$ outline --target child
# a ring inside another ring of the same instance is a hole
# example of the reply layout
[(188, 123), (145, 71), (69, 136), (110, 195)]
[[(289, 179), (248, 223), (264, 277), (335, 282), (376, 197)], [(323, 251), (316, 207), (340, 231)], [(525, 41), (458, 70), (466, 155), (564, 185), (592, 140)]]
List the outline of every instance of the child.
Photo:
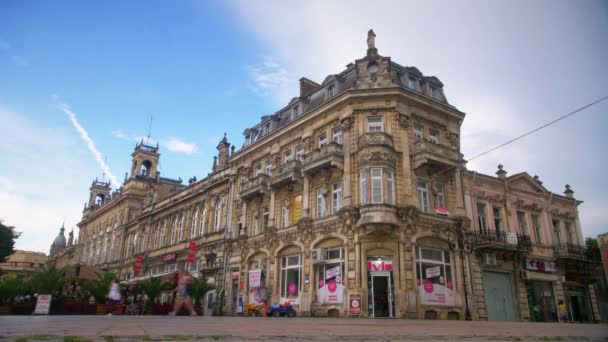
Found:
[(569, 321), (568, 312), (563, 300), (559, 300), (558, 305), (558, 309), (559, 317), (562, 322), (567, 322)]

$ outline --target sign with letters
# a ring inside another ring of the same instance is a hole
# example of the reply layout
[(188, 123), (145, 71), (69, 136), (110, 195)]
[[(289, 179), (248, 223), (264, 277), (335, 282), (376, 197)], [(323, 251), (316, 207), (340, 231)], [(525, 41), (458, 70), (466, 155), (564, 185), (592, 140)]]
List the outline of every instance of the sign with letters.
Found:
[(34, 314), (47, 315), (49, 314), (50, 307), (51, 303), (52, 295), (43, 294), (39, 294), (37, 298)]

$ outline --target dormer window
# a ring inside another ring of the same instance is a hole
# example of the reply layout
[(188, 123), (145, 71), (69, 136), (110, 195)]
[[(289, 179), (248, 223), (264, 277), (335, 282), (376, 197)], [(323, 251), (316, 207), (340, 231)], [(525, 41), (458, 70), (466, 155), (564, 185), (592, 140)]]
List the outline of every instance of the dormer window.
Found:
[(409, 77), (408, 80), (408, 88), (412, 90), (416, 90), (417, 88), (417, 82), (415, 78), (411, 77)]
[(291, 119), (295, 119), (299, 114), (299, 105), (295, 105), (292, 109), (292, 112)]
[(335, 85), (330, 85), (327, 90), (327, 97), (330, 98), (334, 96), (335, 94)]
[(247, 145), (251, 143), (251, 135), (247, 134), (245, 137), (245, 145)]
[(438, 89), (436, 87), (432, 86), (430, 86), (430, 95), (435, 98), (436, 98), (440, 97), (438, 95)]
[(271, 123), (269, 122), (270, 123), (266, 123), (265, 128), (265, 134), (269, 134), (271, 130)]

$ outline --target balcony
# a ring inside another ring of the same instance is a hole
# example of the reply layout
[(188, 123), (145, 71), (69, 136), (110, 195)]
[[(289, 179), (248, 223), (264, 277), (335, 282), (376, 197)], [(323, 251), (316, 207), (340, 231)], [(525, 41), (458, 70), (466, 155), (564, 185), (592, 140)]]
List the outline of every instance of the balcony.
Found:
[(268, 187), (268, 182), (269, 176), (265, 174), (260, 174), (242, 183), (239, 195), (243, 200), (248, 199), (256, 196), (266, 194)]
[(554, 245), (554, 254), (556, 259), (564, 261), (587, 261), (586, 247), (580, 245), (569, 243), (558, 244)]
[(330, 143), (322, 147), (315, 149), (305, 156), (302, 168), (302, 172), (309, 174), (313, 174), (322, 169), (326, 168), (335, 167), (343, 170), (344, 158), (342, 145), (340, 145), (334, 142), (330, 142)]
[(274, 187), (278, 187), (284, 184), (288, 184), (299, 181), (301, 178), (301, 173), (302, 163), (298, 160), (291, 160), (279, 166), (278, 166), (273, 169), (273, 175), (270, 177), (269, 182), (270, 186)]
[(394, 229), (398, 228), (402, 224), (397, 215), (397, 209), (394, 205), (380, 204), (368, 204), (360, 207), (359, 214), (360, 212), (360, 217), (356, 225), (358, 227), (363, 227), (365, 235), (391, 235)]
[(446, 167), (454, 167), (458, 166), (458, 151), (454, 148), (428, 141), (428, 140), (423, 139), (414, 143), (413, 154), (413, 163), (414, 169), (427, 165), (436, 165)]
[(385, 147), (394, 148), (394, 143), (392, 137), (388, 134), (384, 132), (367, 132), (359, 137), (359, 142), (358, 140), (359, 148), (361, 149), (372, 146), (381, 146)]
[(510, 232), (487, 230), (485, 230), (481, 233), (475, 233), (475, 245), (478, 251), (509, 251), (519, 253), (529, 253), (532, 249), (531, 240), (528, 234), (518, 234)]

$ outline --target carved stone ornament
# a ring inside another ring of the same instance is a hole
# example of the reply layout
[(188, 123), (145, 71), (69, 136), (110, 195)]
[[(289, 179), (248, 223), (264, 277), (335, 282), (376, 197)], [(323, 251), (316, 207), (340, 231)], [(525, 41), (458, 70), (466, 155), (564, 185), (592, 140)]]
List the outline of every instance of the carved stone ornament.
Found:
[(391, 153), (384, 151), (369, 151), (371, 152), (366, 152), (360, 155), (359, 158), (359, 163), (361, 164), (365, 164), (371, 162), (388, 162), (392, 164), (396, 163), (395, 162), (395, 159), (392, 153)]
[(310, 244), (314, 238), (314, 234), (313, 230), (312, 219), (307, 217), (300, 219), (300, 221), (298, 221), (298, 228), (300, 235), (299, 237), (302, 242), (306, 245)]
[(395, 115), (396, 118), (402, 128), (409, 128), (410, 126), (410, 118), (406, 115), (399, 112), (396, 112)]
[(343, 118), (341, 122), (341, 127), (342, 131), (349, 131), (352, 127), (352, 123), (353, 119), (352, 116), (348, 116), (350, 117)]
[(451, 145), (456, 145), (458, 142), (459, 135), (458, 134), (451, 132), (447, 131), (446, 130), (445, 135), (448, 141)]
[(347, 206), (349, 207), (343, 207), (338, 211), (338, 215), (344, 226), (354, 226), (356, 222), (359, 218), (360, 216), (359, 209), (355, 207)]
[(464, 216), (459, 216), (455, 218), (457, 225), (460, 225), (464, 230), (468, 230), (469, 229), (471, 225), (471, 221), (468, 217)]
[(406, 206), (404, 207), (400, 207), (397, 212), (398, 216), (401, 220), (401, 221), (405, 223), (406, 230), (413, 233), (416, 229), (416, 222), (419, 217), (419, 211), (417, 207), (413, 206)]

